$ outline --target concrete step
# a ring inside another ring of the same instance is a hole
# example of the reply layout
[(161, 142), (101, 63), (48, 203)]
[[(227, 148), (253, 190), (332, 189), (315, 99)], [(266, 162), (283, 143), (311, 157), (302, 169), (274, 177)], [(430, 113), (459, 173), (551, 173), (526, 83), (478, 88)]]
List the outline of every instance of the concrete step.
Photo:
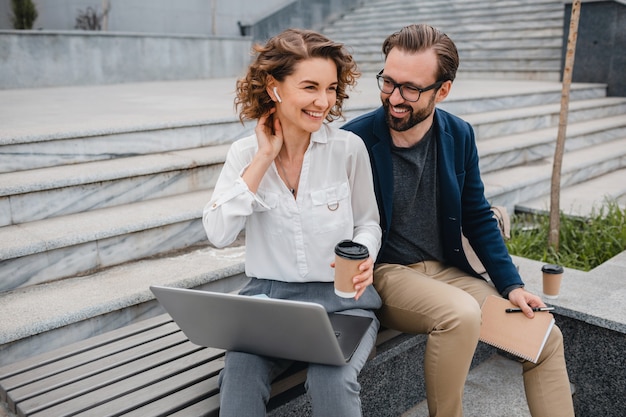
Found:
[[(427, 23), (437, 27), (445, 32), (453, 40), (482, 39), (497, 39), (502, 35), (509, 39), (522, 38), (528, 35), (536, 37), (550, 37), (562, 35), (563, 31), (562, 27), (563, 19), (548, 19), (544, 21), (518, 22), (470, 23), (457, 27), (453, 16), (448, 20), (437, 22), (425, 21)], [(365, 31), (357, 25), (345, 28), (338, 27), (334, 29), (329, 28), (324, 30), (325, 35), (348, 44), (347, 39), (357, 39), (372, 38), (384, 40), (385, 37), (406, 25), (416, 23), (415, 19), (409, 19), (405, 21), (396, 21), (378, 25)]]
[(188, 247), (207, 240), (201, 221), (203, 207), (210, 198), (211, 189), (89, 211), (0, 228), (0, 267), (3, 277), (0, 281), (0, 292), (79, 275), (85, 275), (96, 270)]
[(0, 195), (9, 206), (0, 219), (0, 226), (23, 223), (92, 210), (209, 189), (214, 186), (226, 155), (229, 145), (214, 146), (155, 154), (36, 169), (0, 174)]
[[(456, 44), (461, 43), (479, 42), (506, 41), (513, 46), (517, 40), (534, 40), (538, 41), (552, 39), (546, 44), (551, 45), (555, 43), (555, 39), (561, 41), (563, 33), (562, 27), (557, 25), (540, 28), (520, 28), (514, 31), (507, 31), (506, 28), (489, 30), (488, 32), (477, 30), (470, 31), (463, 27), (454, 27), (453, 22), (447, 24), (449, 27), (441, 25), (437, 27), (442, 30), (450, 36)], [(339, 31), (335, 34), (327, 34), (335, 40), (343, 42), (351, 48), (360, 48), (364, 46), (371, 47), (381, 47), (384, 40), (387, 36), (403, 27), (401, 23), (393, 27), (389, 27), (387, 31), (375, 27), (370, 29), (366, 32), (362, 31), (356, 31), (353, 33), (347, 33)]]
[[(624, 209), (626, 206), (626, 168), (622, 168), (594, 178), (578, 184), (570, 185), (560, 191), (560, 200), (559, 202), (560, 210), (572, 216), (588, 217), (593, 213), (598, 213), (605, 199), (616, 203)], [(519, 202), (515, 206), (515, 211), (520, 212), (546, 214), (550, 212), (550, 195), (545, 195), (538, 198)]]
[(245, 281), (244, 270), (245, 251), (241, 240), (231, 247), (217, 250), (205, 244), (181, 253), (141, 260), (118, 266), (93, 274), (0, 293), (0, 313), (5, 319), (0, 322), (0, 366), (8, 364), (142, 320), (164, 313), (149, 290), (149, 285), (161, 285), (190, 288), (195, 287), (225, 292), (229, 292), (241, 287)]
[[(473, 114), (511, 109), (517, 109), (538, 106), (553, 103), (560, 103), (562, 92), (562, 86), (560, 82), (544, 81), (475, 79), (468, 79), (464, 73), (459, 73), (448, 98), (438, 105), (443, 109), (464, 117)], [(606, 85), (600, 84), (591, 84), (577, 83), (571, 85), (570, 96), (570, 102), (606, 97)]]
[[(487, 173), (482, 175), (487, 199), (493, 204), (506, 206), (512, 212), (524, 202), (546, 197), (550, 195), (551, 180), (553, 163), (553, 155), (537, 161), (532, 164), (520, 165)], [(595, 179), (602, 181), (602, 177), (613, 173), (626, 167), (626, 134), (622, 138), (588, 148), (568, 151), (564, 156), (561, 169), (561, 192), (565, 193), (567, 188)], [(604, 200), (604, 192), (601, 188), (595, 192), (578, 196), (588, 201), (590, 205), (599, 204)], [(567, 206), (561, 205), (563, 211), (567, 214)]]
[(328, 28), (328, 34), (349, 33), (358, 33), (359, 23), (363, 25), (380, 25), (380, 28), (390, 29), (394, 26), (398, 29), (403, 26), (417, 22), (427, 22), (434, 26), (451, 26), (452, 22), (459, 26), (483, 24), (498, 24), (516, 22), (529, 22), (546, 21), (548, 25), (553, 25), (556, 20), (563, 19), (564, 9), (562, 5), (550, 4), (537, 9), (532, 6), (526, 6), (503, 8), (477, 10), (473, 9), (449, 11), (433, 10), (425, 10), (418, 7), (399, 9), (395, 11), (387, 11), (373, 10), (366, 14), (348, 14), (343, 16), (340, 27), (334, 25)]
[[(474, 40), (470, 38), (464, 40), (454, 41), (462, 57), (467, 55), (463, 51), (483, 50), (512, 51), (511, 39), (496, 39)], [(536, 49), (545, 48), (562, 48), (562, 42), (561, 37), (529, 37), (525, 38), (516, 39), (514, 43), (516, 48)], [(365, 39), (355, 39), (349, 44), (353, 54), (381, 54), (381, 44), (376, 44)]]
[[(555, 81), (559, 79), (560, 61), (556, 59), (531, 59), (522, 58), (518, 59), (508, 60), (493, 59), (488, 62), (481, 60), (473, 60), (467, 59), (459, 67), (459, 73), (465, 75), (471, 76), (471, 78), (480, 79), (490, 78), (507, 79), (513, 78), (517, 79), (538, 80), (551, 80)], [(385, 63), (382, 58), (378, 60), (360, 60), (359, 69), (364, 72), (374, 73), (380, 71)]]
[(0, 116), (0, 172), (7, 172), (109, 159), (229, 143), (251, 130), (239, 123), (232, 106), (234, 78), (188, 81), (175, 81), (160, 83), (141, 83), (99, 86), (84, 86), (7, 90), (0, 90), (0, 101), (4, 103)]
[(511, 79), (533, 81), (551, 81), (558, 82), (561, 78), (560, 72), (552, 70), (539, 71), (535, 70), (528, 71), (526, 70), (517, 70), (495, 71), (487, 69), (468, 69), (463, 71), (463, 76), (467, 79), (475, 79), (482, 80), (486, 79), (499, 80), (507, 80)]
[(520, 15), (513, 11), (506, 15), (498, 14), (477, 16), (473, 14), (464, 15), (459, 13), (425, 14), (409, 9), (395, 15), (381, 16), (374, 14), (370, 17), (361, 19), (352, 15), (347, 15), (341, 20), (342, 25), (330, 27), (324, 31), (330, 36), (362, 33), (363, 25), (374, 26), (376, 33), (385, 31), (389, 34), (407, 25), (422, 22), (441, 28), (451, 35), (475, 33), (482, 29), (490, 28), (494, 30), (504, 30), (507, 25), (511, 25), (511, 30), (527, 30), (531, 28), (539, 29), (540, 33), (535, 33), (535, 37), (548, 33), (545, 29), (558, 29), (558, 23), (563, 21), (563, 10), (555, 10), (544, 12), (539, 11), (535, 13)]
[[(505, 46), (500, 48), (493, 47), (489, 48), (485, 46), (479, 45), (461, 48), (458, 49), (461, 62), (468, 60), (520, 60), (522, 56), (525, 60), (536, 59), (548, 60), (555, 59), (560, 62), (561, 45), (557, 45), (549, 47), (544, 46), (538, 47), (529, 43), (528, 47), (519, 45), (514, 49)], [(369, 52), (359, 50), (355, 48), (354, 53), (354, 57), (357, 62), (379, 60), (382, 53), (379, 49)]]
[[(493, 67), (479, 63), (475, 66), (468, 62), (467, 64), (459, 68), (459, 72), (467, 79), (508, 79), (527, 80), (550, 81), (557, 81), (560, 79), (559, 70), (556, 65), (556, 62), (549, 61), (545, 62), (522, 60), (516, 60), (515, 62), (507, 61), (503, 61), (495, 62)], [(377, 73), (383, 66), (383, 60), (379, 62), (363, 62), (359, 68), (362, 72)], [(517, 65), (516, 69), (512, 70), (506, 69), (513, 65)]]
[[(518, 109), (510, 109), (478, 113), (465, 116), (465, 120), (471, 123), (474, 129), (478, 141), (513, 134), (551, 127), (558, 126), (561, 107), (560, 103), (545, 104)], [(620, 97), (605, 97), (594, 99), (573, 101), (569, 103), (567, 119), (570, 124), (605, 117), (616, 116), (626, 114), (626, 98)]]
[[(553, 155), (558, 131), (558, 126), (501, 137), (481, 141), (478, 147), (480, 158), (481, 173), (488, 173), (519, 165), (531, 165)], [(621, 115), (567, 124), (565, 147), (566, 152), (575, 150), (586, 149), (626, 137), (626, 118)]]

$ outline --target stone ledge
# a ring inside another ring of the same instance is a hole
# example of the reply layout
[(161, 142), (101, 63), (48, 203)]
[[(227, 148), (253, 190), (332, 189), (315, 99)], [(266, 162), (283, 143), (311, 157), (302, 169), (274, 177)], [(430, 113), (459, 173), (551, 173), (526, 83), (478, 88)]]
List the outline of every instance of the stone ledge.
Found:
[[(606, 416), (620, 415), (626, 408), (626, 369), (623, 363), (623, 353), (626, 349), (626, 311), (623, 306), (626, 301), (626, 251), (588, 272), (565, 268), (559, 299), (545, 301), (549, 304), (555, 306), (555, 319), (564, 336), (565, 353), (570, 380), (577, 389), (573, 398), (577, 416)], [(514, 262), (518, 264), (527, 289), (536, 294), (541, 294), (541, 267), (543, 263), (514, 256)]]
[[(143, 34), (92, 33), (80, 31), (2, 31), (2, 47), (7, 58), (0, 61), (0, 89), (12, 89), (69, 85), (86, 85), (182, 79), (195, 79), (237, 76), (248, 64), (251, 39), (246, 37), (224, 37), (218, 38), (186, 36), (155, 36)], [(46, 67), (45, 73), (39, 70)], [(147, 61), (152, 65), (146, 66)]]
[[(626, 335), (626, 311), (623, 307), (626, 303), (626, 250), (589, 272), (566, 268), (564, 274), (559, 297), (553, 300), (544, 300), (549, 304), (556, 307), (556, 314), (621, 333)], [(519, 265), (520, 273), (529, 291), (541, 296), (542, 290), (542, 283), (541, 262), (513, 256), (514, 263)]]

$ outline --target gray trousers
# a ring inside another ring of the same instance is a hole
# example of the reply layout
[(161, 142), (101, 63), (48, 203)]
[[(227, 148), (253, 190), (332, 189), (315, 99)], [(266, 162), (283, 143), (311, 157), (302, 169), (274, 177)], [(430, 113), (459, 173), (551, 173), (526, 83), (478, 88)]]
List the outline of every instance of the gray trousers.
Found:
[[(381, 299), (371, 285), (358, 301), (340, 298), (334, 294), (333, 283), (291, 283), (253, 278), (239, 293), (246, 295), (266, 294), (268, 297), (320, 303), (329, 312), (339, 312), (347, 314), (372, 317), (374, 320), (349, 363), (344, 366), (335, 366), (316, 364), (309, 364), (305, 386), (312, 402), (313, 416), (326, 417), (330, 416), (357, 417), (361, 416), (360, 385), (357, 380), (358, 375), (367, 360), (376, 340), (379, 324), (373, 311), (381, 306)], [(291, 365), (293, 361), (238, 352), (227, 352), (224, 369), (220, 375), (220, 417), (261, 417), (266, 415), (266, 405), (269, 400), (272, 381)]]

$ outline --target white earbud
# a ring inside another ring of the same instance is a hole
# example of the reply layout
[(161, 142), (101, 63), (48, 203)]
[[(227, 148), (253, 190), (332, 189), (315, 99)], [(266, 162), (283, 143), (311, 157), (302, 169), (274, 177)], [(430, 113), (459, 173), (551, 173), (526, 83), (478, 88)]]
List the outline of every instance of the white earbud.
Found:
[(282, 103), (282, 100), (279, 95), (277, 91), (277, 87), (274, 87), (273, 90), (275, 96), (277, 101), (280, 103)]

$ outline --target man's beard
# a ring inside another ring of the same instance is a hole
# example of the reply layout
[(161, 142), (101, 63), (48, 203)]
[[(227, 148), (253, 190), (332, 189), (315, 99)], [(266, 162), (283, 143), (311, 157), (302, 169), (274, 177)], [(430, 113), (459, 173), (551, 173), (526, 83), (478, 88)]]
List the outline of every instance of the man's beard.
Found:
[(408, 130), (422, 122), (430, 116), (434, 110), (435, 104), (435, 98), (436, 94), (432, 94), (427, 106), (416, 111), (413, 107), (406, 105), (395, 106), (393, 107), (408, 109), (409, 118), (398, 119), (392, 116), (390, 112), (390, 104), (388, 99), (382, 101), (385, 112), (385, 118), (390, 129), (400, 132)]

